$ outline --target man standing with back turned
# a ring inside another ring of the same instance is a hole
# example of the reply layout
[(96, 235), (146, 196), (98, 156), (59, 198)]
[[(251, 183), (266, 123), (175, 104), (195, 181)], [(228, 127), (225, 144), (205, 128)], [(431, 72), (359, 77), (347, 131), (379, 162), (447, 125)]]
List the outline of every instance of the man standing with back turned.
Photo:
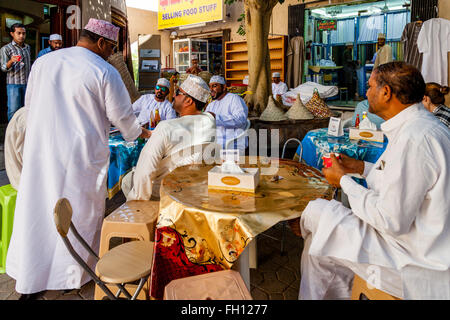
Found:
[[(117, 43), (119, 28), (106, 21), (91, 19), (82, 31), (77, 46), (59, 50), (36, 60), (31, 73), (25, 100), (29, 110), (23, 158), (23, 166), (16, 206), (13, 231), (6, 264), (6, 273), (16, 280), (16, 291), (23, 294), (22, 299), (37, 298), (33, 294), (45, 290), (62, 290), (79, 288), (91, 279), (68, 252), (56, 229), (52, 213), (59, 198), (68, 198), (73, 208), (72, 221), (80, 234), (93, 249), (98, 252), (101, 225), (105, 211), (106, 183), (109, 155), (108, 141), (110, 122), (120, 130), (125, 140), (132, 141), (139, 137), (146, 138), (150, 136), (149, 132), (141, 127), (133, 113), (129, 95), (117, 70), (105, 60), (111, 55)], [(69, 232), (69, 237), (75, 249), (86, 262), (88, 254)], [(93, 268), (94, 261), (90, 258), (87, 263)]]

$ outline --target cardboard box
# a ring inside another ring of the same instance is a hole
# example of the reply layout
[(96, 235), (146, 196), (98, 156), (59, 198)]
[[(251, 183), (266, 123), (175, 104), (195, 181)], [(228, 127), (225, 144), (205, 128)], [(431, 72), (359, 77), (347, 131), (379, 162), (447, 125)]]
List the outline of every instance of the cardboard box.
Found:
[(373, 141), (383, 143), (384, 141), (384, 136), (382, 131), (365, 129), (360, 129), (352, 127), (350, 128), (349, 129), (349, 138), (352, 139), (360, 140)]
[(260, 172), (259, 168), (242, 168), (245, 172), (241, 174), (231, 173), (223, 173), (220, 166), (216, 166), (208, 172), (208, 189), (226, 190), (242, 192), (255, 193), (260, 180)]

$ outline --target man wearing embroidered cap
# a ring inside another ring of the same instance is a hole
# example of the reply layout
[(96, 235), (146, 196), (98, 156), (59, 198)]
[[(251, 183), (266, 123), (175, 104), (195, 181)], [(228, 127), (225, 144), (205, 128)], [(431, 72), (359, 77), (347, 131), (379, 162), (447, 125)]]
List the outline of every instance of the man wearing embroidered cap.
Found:
[(275, 99), (280, 98), (282, 94), (286, 93), (288, 90), (288, 89), (287, 85), (283, 82), (282, 82), (280, 78), (281, 76), (279, 72), (274, 72), (272, 75), (272, 90), (273, 96)]
[[(106, 60), (115, 47), (119, 29), (109, 22), (92, 19), (81, 32), (77, 46), (56, 51), (37, 59), (31, 71), (25, 100), (28, 111), (27, 131), (23, 155), (23, 165), (15, 210), (14, 225), (6, 265), (6, 273), (16, 280), (16, 291), (23, 294), (21, 299), (32, 299), (36, 297), (35, 293), (46, 290), (61, 290), (79, 288), (90, 279), (68, 252), (56, 230), (52, 213), (59, 198), (68, 198), (73, 209), (72, 221), (80, 234), (94, 250), (98, 252), (100, 231), (105, 209), (106, 182), (109, 158), (108, 136), (111, 123), (120, 130), (125, 140), (132, 141), (139, 137), (146, 138), (150, 136), (149, 131), (142, 128), (134, 114), (128, 92), (117, 70)], [(88, 253), (74, 240), (74, 248), (86, 262)], [(88, 260), (91, 268), (95, 262)]]
[(172, 107), (172, 105), (166, 98), (169, 93), (170, 83), (167, 79), (163, 78), (159, 78), (157, 82), (155, 89), (155, 94), (150, 94), (142, 95), (138, 100), (133, 103), (133, 109), (136, 115), (138, 113), (138, 120), (141, 125), (147, 124), (150, 120), (151, 114), (154, 118), (155, 110), (158, 109), (162, 121), (163, 120), (172, 119), (177, 117), (175, 110)]
[[(234, 138), (244, 130), (247, 124), (248, 109), (243, 99), (239, 95), (227, 92), (225, 79), (221, 76), (214, 75), (216, 76), (211, 77), (209, 84), (212, 100), (207, 106), (206, 110), (216, 114), (217, 137), (215, 142), (225, 148), (227, 141)], [(247, 145), (246, 137), (243, 137), (238, 140), (232, 148), (245, 149)]]
[[(205, 147), (214, 141), (216, 126), (214, 115), (209, 112), (202, 112), (210, 95), (207, 84), (199, 77), (194, 75), (189, 75), (187, 79), (183, 82), (177, 91), (173, 103), (173, 107), (179, 115), (179, 118), (167, 120), (160, 123), (153, 132), (151, 137), (141, 152), (136, 168), (124, 177), (122, 184), (122, 189), (128, 200), (141, 200), (158, 199), (161, 180), (169, 173), (179, 166), (191, 164), (200, 161)], [(186, 151), (190, 146), (204, 147)]]
[(392, 48), (391, 46), (385, 44), (386, 40), (386, 38), (385, 34), (381, 33), (379, 34), (378, 35), (378, 49), (375, 55), (376, 55), (374, 65), (374, 69), (380, 65), (393, 61)]
[(38, 58), (48, 53), (61, 49), (63, 45), (63, 43), (61, 35), (57, 34), (54, 34), (50, 35), (48, 43), (49, 43), (49, 47), (46, 48), (41, 50), (38, 54), (37, 58)]

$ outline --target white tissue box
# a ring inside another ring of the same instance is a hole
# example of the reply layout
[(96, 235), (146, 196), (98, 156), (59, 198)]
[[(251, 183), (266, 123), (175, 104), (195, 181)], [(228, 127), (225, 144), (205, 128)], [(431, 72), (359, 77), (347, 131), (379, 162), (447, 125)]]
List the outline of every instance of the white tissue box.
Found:
[(366, 129), (360, 129), (352, 127), (350, 127), (349, 130), (349, 138), (351, 139), (362, 140), (379, 142), (383, 143), (384, 141), (384, 136), (382, 131)]
[(208, 172), (208, 189), (228, 190), (242, 192), (255, 193), (260, 180), (260, 172), (259, 168), (242, 168), (244, 171), (244, 173), (224, 173), (220, 166), (216, 166)]

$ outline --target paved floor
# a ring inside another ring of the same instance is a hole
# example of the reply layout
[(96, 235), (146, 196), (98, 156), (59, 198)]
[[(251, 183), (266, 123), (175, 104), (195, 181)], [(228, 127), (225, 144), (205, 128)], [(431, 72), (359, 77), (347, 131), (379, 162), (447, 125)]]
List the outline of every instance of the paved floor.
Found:
[[(265, 236), (261, 235), (257, 238), (258, 265), (257, 269), (251, 269), (251, 294), (254, 299), (263, 300), (297, 300), (300, 280), (300, 256), (303, 243), (302, 239), (293, 234), (291, 230), (287, 226), (286, 231), (286, 251), (285, 255), (280, 255), (280, 242)], [(93, 300), (94, 294), (94, 285), (92, 281), (78, 290), (73, 290), (69, 292), (55, 291), (47, 291), (38, 299), (45, 300)], [(11, 278), (6, 274), (0, 274), (0, 300), (16, 300), (21, 296), (15, 290), (15, 280)], [(111, 200), (107, 200), (105, 216), (109, 214), (126, 200), (121, 192)], [(281, 224), (277, 224), (263, 234), (280, 239), (281, 237)], [(9, 183), (5, 170), (0, 170), (0, 186)]]

